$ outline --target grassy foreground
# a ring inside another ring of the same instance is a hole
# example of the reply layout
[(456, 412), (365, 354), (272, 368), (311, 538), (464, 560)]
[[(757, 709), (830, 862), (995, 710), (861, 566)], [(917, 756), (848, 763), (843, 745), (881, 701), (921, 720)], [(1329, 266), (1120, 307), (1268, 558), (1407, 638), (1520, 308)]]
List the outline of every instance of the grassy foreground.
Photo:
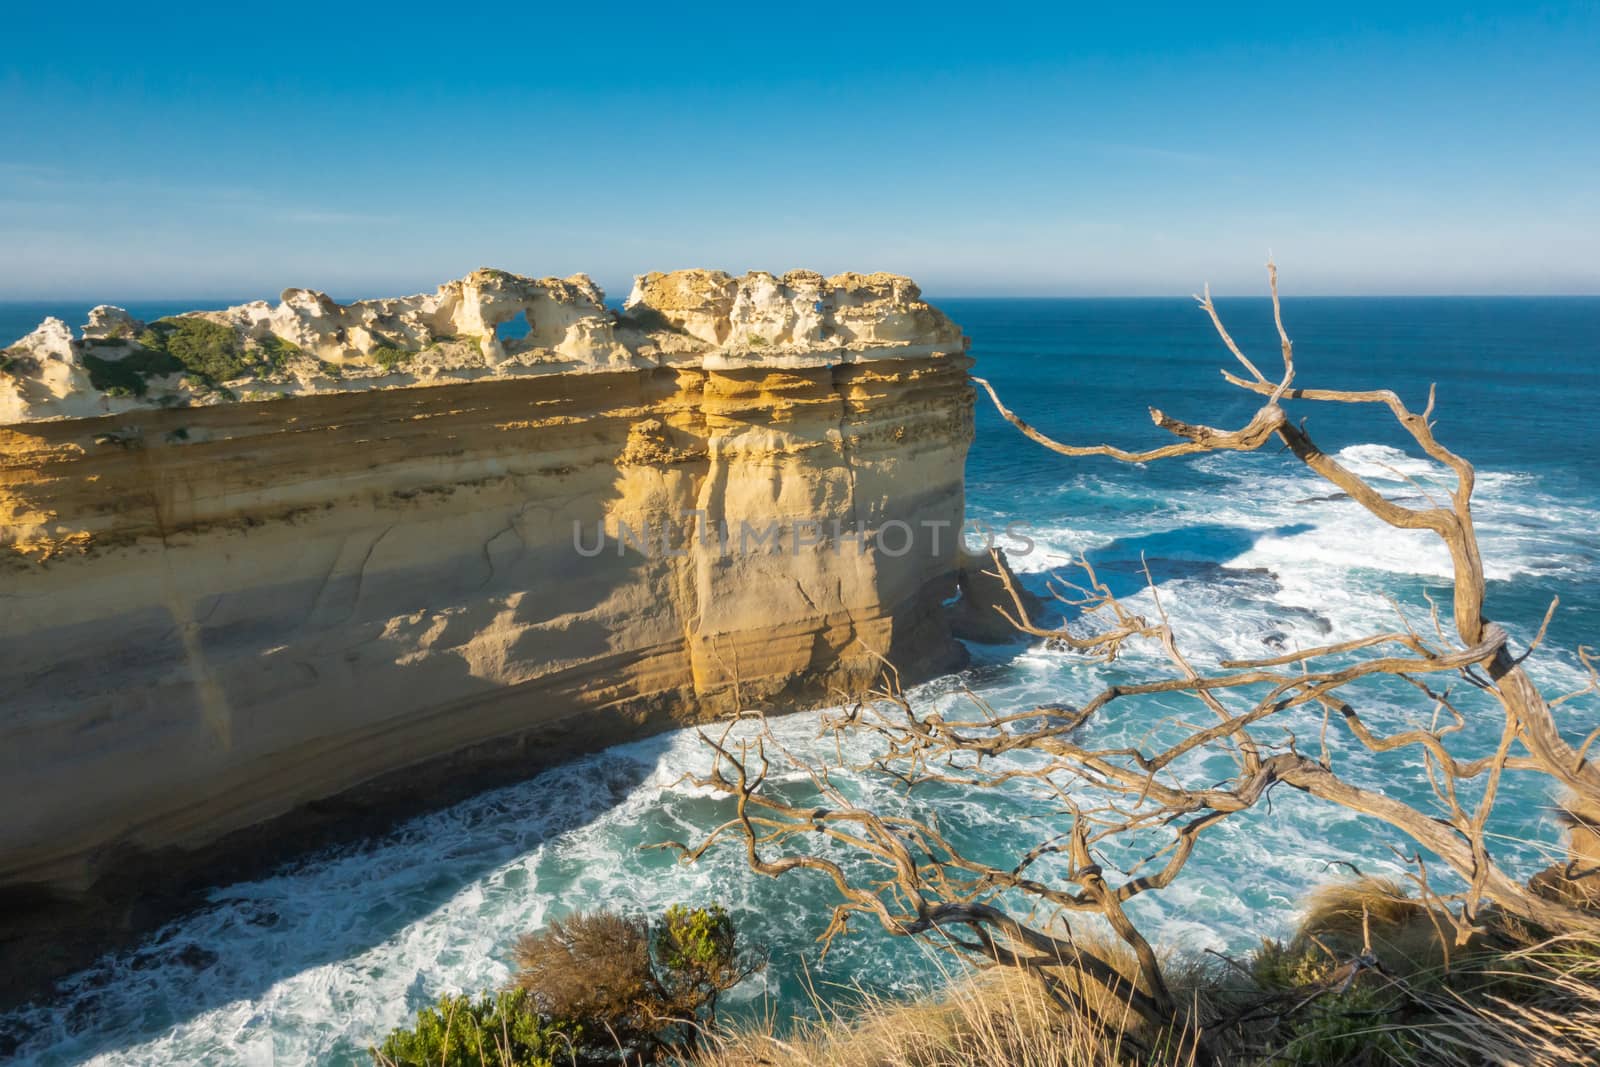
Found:
[[(1117, 1065), (1283, 1064), (1288, 1065), (1568, 1065), (1600, 1063), (1600, 945), (1545, 939), (1500, 917), (1485, 916), (1476, 929), (1459, 935), (1446, 916), (1404, 896), (1390, 883), (1365, 881), (1327, 887), (1313, 897), (1302, 930), (1289, 942), (1266, 942), (1245, 960), (1208, 957), (1170, 966), (1173, 984), (1189, 1005), (1190, 1017), (1166, 1032), (1156, 1032), (1104, 996), (1093, 1006), (1097, 1017), (1060, 1010), (1025, 976), (992, 972), (956, 983), (937, 997), (909, 1003), (862, 996), (848, 1008), (820, 1009), (820, 1017), (787, 1034), (763, 1025), (713, 1037), (685, 1061), (699, 1067), (906, 1067), (1111, 1067)], [(1195, 1020), (1203, 1024), (1205, 1041), (1196, 1041)]]
[[(862, 994), (829, 1003), (816, 996), (813, 1018), (731, 1026), (715, 1016), (716, 997), (760, 968), (721, 909), (672, 908), (656, 923), (604, 913), (574, 916), (517, 942), (518, 973), (510, 989), (478, 997), (447, 997), (371, 1050), (377, 1067), (589, 1067), (656, 1064), (707, 1067), (1238, 1067), (1246, 1065), (1450, 1067), (1454, 1065), (1536, 1067), (1600, 1064), (1600, 943), (1543, 936), (1501, 912), (1482, 910), (1472, 926), (1402, 893), (1393, 883), (1367, 879), (1323, 887), (1313, 895), (1300, 931), (1287, 942), (1267, 941), (1243, 959), (1209, 955), (1167, 960), (1163, 969), (1180, 1011), (1162, 1026), (1132, 1011), (1119, 993), (1061, 968), (1079, 1000), (1064, 1009), (1032, 975), (1000, 967), (953, 980), (937, 993), (911, 1002)], [(1116, 965), (1131, 987), (1140, 968), (1118, 941), (1082, 946)]]

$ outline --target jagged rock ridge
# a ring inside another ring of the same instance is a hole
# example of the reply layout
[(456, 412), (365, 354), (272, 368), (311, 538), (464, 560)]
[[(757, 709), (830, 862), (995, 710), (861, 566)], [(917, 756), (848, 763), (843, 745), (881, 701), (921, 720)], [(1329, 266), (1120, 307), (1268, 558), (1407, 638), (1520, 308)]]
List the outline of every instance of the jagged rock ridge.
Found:
[[(690, 270), (640, 276), (620, 316), (605, 306), (603, 292), (586, 276), (538, 279), (482, 268), (429, 294), (339, 304), (322, 292), (289, 288), (276, 306), (263, 301), (144, 323), (118, 307), (96, 306), (78, 337), (55, 317), (0, 352), (0, 425), (64, 417), (88, 417), (149, 407), (179, 407), (538, 374), (689, 365), (810, 366), (961, 346), (959, 330), (923, 301), (910, 279), (888, 274), (751, 273), (739, 278), (718, 271)], [(503, 336), (502, 326), (525, 323), (523, 336)]]

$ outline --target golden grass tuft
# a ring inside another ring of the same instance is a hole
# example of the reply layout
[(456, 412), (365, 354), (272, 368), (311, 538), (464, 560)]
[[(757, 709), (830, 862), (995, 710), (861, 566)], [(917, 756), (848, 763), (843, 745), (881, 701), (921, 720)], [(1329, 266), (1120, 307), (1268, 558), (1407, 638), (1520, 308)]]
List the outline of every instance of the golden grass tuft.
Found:
[[(812, 991), (812, 1017), (783, 1026), (772, 1018), (710, 1036), (688, 1061), (693, 1067), (968, 1067), (993, 1064), (997, 1067), (1110, 1067), (1135, 1063), (1152, 1067), (1192, 1067), (1198, 1060), (1192, 1033), (1153, 1031), (1115, 993), (1088, 982), (1075, 984), (1088, 1012), (1065, 1011), (1047, 995), (1037, 979), (1009, 968), (994, 968), (959, 977), (946, 974), (940, 991), (907, 1001), (857, 989), (847, 996), (826, 998)], [(1166, 975), (1174, 995), (1204, 1013), (1215, 1009), (1216, 973), (1199, 959), (1167, 960)], [(1131, 951), (1119, 942), (1093, 938), (1092, 950), (1130, 979), (1138, 970)]]
[[(1221, 1067), (1488, 1067), (1575, 1067), (1600, 1063), (1600, 946), (1572, 939), (1538, 940), (1518, 924), (1490, 912), (1465, 946), (1457, 946), (1453, 924), (1392, 882), (1367, 879), (1322, 887), (1310, 896), (1302, 928), (1288, 943), (1266, 942), (1259, 952), (1226, 968), (1180, 958), (1167, 961), (1168, 984), (1193, 1017), (1206, 1020), (1209, 1061)], [(694, 1067), (1187, 1067), (1206, 1061), (1191, 1038), (1153, 1032), (1105, 992), (1089, 999), (1096, 1017), (1061, 1010), (1027, 975), (997, 970), (954, 980), (940, 993), (907, 1002), (859, 992), (845, 1004), (815, 1002), (816, 1019), (796, 1023), (791, 1034), (769, 1021), (713, 1036), (686, 1062)], [(1368, 943), (1379, 965), (1339, 979)], [(1096, 950), (1132, 974), (1131, 961), (1104, 944)]]
[(1188, 1067), (1195, 1062), (1193, 1048), (1158, 1054), (1153, 1060), (1132, 1051), (1126, 1040), (1135, 1020), (1127, 1011), (1101, 1022), (1061, 1011), (1046, 997), (1037, 981), (1013, 972), (993, 971), (954, 983), (939, 995), (907, 1002), (859, 992), (846, 1006), (824, 1009), (819, 1019), (802, 1022), (795, 1033), (781, 1037), (770, 1023), (748, 1027), (713, 1040), (692, 1058), (693, 1067), (971, 1067), (977, 1063), (1010, 1067), (1113, 1067), (1131, 1062)]

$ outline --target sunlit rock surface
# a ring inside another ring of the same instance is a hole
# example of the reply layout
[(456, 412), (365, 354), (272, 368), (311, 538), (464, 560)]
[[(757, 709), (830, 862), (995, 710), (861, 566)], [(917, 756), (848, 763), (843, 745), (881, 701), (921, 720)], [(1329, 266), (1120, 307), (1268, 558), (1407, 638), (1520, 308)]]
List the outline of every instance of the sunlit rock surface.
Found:
[[(54, 319), (9, 348), (0, 378), (0, 802), (0, 890), (16, 900), (69, 899), (86, 908), (151, 891), (224, 855), (272, 851), (310, 822), (446, 799), (601, 744), (746, 706), (797, 707), (871, 682), (885, 656), (913, 679), (959, 662), (939, 604), (952, 595), (972, 408), (964, 337), (901, 276), (681, 272), (641, 276), (620, 316), (586, 277), (536, 280), (484, 269), (428, 295), (339, 305), (320, 293), (290, 289), (281, 301), (195, 314), (226, 330), (192, 333), (204, 357), (254, 369), (230, 379), (183, 369), (140, 377), (107, 365), (169, 367), (188, 330), (97, 307), (81, 337)], [(740, 544), (743, 526), (766, 533), (778, 523), (779, 538)], [(528, 335), (506, 340), (498, 328), (520, 315)]]

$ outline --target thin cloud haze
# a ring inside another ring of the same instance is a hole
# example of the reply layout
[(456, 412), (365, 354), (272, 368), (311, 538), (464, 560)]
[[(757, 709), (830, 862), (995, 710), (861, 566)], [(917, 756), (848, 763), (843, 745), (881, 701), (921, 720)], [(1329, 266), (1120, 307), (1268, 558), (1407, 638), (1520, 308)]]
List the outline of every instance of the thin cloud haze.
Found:
[(696, 20), (639, 12), (456, 12), (448, 22), (390, 6), (349, 14), (349, 24), (378, 26), (368, 63), (332, 63), (304, 45), (302, 25), (219, 10), (102, 13), (102, 32), (81, 39), (76, 13), (33, 6), (14, 13), (0, 86), (0, 298), (149, 298), (315, 286), (348, 295), (417, 290), (484, 264), (540, 275), (587, 271), (613, 292), (638, 271), (686, 266), (895, 270), (944, 295), (1180, 295), (1208, 281), (1220, 292), (1258, 292), (1263, 251), (1271, 247), (1304, 293), (1600, 293), (1600, 210), (1591, 188), (1600, 166), (1600, 9), (1587, 4), (1465, 13), (1447, 6), (1346, 5), (1337, 12), (1167, 9), (1101, 14), (1043, 9), (989, 17), (855, 12), (847, 35), (830, 22), (748, 7), (709, 8)]

